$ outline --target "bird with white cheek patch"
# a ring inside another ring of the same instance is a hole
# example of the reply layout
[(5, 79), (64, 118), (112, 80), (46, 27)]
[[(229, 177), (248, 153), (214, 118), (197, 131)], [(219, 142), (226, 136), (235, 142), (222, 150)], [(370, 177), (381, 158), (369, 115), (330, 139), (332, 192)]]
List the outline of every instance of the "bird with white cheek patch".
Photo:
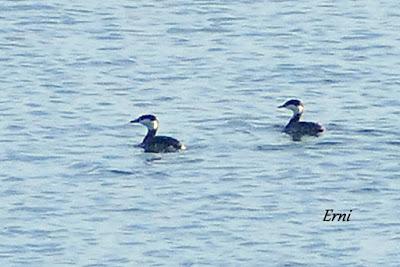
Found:
[(293, 114), (289, 122), (285, 127), (283, 131), (288, 134), (292, 137), (293, 141), (301, 141), (302, 136), (318, 136), (322, 134), (325, 130), (325, 129), (321, 124), (313, 122), (299, 121), (304, 111), (304, 107), (303, 103), (299, 100), (295, 99), (291, 99), (277, 108), (285, 108), (291, 110)]
[(143, 115), (134, 120), (130, 121), (132, 123), (138, 123), (144, 125), (148, 130), (146, 135), (142, 142), (139, 146), (143, 148), (145, 152), (160, 153), (175, 152), (186, 149), (186, 148), (181, 142), (174, 138), (165, 136), (156, 136), (159, 126), (159, 120), (153, 115), (149, 114), (147, 115)]

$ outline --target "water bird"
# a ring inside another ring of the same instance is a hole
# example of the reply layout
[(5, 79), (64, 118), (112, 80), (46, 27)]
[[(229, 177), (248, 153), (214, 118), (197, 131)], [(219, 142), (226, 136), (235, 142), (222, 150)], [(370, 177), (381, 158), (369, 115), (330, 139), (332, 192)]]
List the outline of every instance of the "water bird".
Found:
[(139, 123), (147, 127), (148, 131), (145, 137), (142, 142), (139, 146), (143, 148), (145, 152), (160, 153), (173, 152), (177, 152), (177, 151), (186, 149), (185, 145), (176, 139), (171, 137), (165, 136), (155, 136), (159, 128), (159, 122), (155, 115), (148, 114), (147, 115), (143, 115), (129, 122), (131, 123)]
[(302, 136), (318, 136), (324, 132), (325, 128), (321, 124), (313, 122), (299, 121), (302, 115), (304, 110), (304, 104), (300, 100), (296, 99), (291, 99), (286, 102), (282, 105), (277, 108), (285, 108), (291, 110), (293, 114), (289, 122), (285, 127), (283, 131), (288, 134), (292, 137), (293, 141), (301, 141)]

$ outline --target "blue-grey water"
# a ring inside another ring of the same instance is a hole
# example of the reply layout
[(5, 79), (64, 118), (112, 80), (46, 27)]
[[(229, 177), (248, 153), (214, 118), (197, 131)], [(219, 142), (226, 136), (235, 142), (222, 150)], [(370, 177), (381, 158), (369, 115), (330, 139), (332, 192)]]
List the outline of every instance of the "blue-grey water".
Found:
[[(1, 0), (0, 5), (0, 223), (0, 266), (374, 266), (400, 266), (400, 169), (399, 165), (400, 137), (400, 2), (393, 0), (371, 1), (206, 1), (123, 1), (63, 1)], [(173, 136), (183, 141), (188, 148), (187, 152), (163, 155), (146, 154), (136, 146), (146, 133), (144, 127), (128, 124), (130, 120), (144, 113), (155, 113), (161, 121), (160, 134)], [(305, 104), (305, 119), (322, 123), (328, 130), (322, 137), (295, 142), (280, 132), (291, 113), (275, 108), (290, 98), (301, 98)], [(348, 213), (352, 210), (350, 222), (322, 222), (326, 209)]]

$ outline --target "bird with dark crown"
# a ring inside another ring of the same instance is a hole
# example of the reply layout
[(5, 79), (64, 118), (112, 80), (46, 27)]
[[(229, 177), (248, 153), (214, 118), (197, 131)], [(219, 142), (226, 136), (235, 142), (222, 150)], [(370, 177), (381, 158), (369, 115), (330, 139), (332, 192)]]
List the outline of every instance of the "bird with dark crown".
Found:
[(293, 141), (301, 141), (302, 136), (318, 136), (322, 134), (325, 130), (325, 129), (321, 124), (313, 122), (299, 121), (302, 115), (304, 110), (304, 104), (299, 100), (295, 99), (291, 99), (277, 108), (285, 108), (291, 110), (293, 114), (289, 122), (285, 127), (283, 131), (288, 134), (292, 137)]
[(159, 120), (153, 115), (149, 114), (147, 115), (143, 115), (134, 120), (130, 121), (132, 123), (139, 123), (147, 127), (148, 131), (145, 137), (142, 142), (139, 146), (143, 148), (145, 152), (159, 153), (174, 152), (178, 152), (176, 151), (187, 149), (181, 142), (174, 138), (166, 136), (156, 136), (159, 126)]

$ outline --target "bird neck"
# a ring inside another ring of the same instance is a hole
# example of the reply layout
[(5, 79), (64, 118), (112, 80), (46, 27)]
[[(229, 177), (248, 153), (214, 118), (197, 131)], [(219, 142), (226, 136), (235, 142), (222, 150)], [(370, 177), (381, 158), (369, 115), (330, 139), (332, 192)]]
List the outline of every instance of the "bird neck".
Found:
[(157, 127), (156, 129), (148, 129), (148, 131), (145, 137), (142, 142), (142, 144), (146, 144), (150, 142), (155, 136), (157, 131)]
[(292, 123), (299, 122), (300, 119), (302, 115), (302, 112), (296, 112), (296, 114), (295, 112), (289, 122), (289, 124)]

